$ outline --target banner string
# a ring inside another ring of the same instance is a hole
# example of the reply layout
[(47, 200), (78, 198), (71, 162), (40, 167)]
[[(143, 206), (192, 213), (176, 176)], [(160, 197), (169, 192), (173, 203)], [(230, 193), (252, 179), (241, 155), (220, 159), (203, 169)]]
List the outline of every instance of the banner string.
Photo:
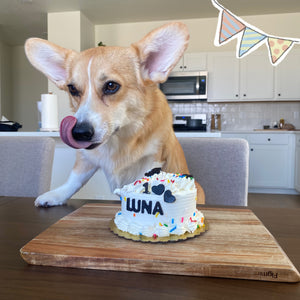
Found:
[(268, 49), (269, 57), (271, 64), (274, 66), (278, 65), (286, 56), (295, 44), (300, 44), (300, 39), (293, 38), (279, 37), (267, 34), (261, 30), (243, 20), (224, 7), (216, 0), (211, 0), (213, 5), (219, 10), (218, 24), (214, 41), (215, 46), (220, 46), (236, 38), (238, 39), (236, 53), (237, 58), (241, 58), (251, 53), (260, 47), (261, 45), (266, 44)]

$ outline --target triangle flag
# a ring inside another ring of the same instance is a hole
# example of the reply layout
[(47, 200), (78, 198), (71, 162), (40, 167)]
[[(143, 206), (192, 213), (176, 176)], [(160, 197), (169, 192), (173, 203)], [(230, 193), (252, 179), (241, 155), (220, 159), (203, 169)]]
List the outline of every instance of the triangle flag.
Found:
[(293, 45), (294, 41), (286, 39), (270, 37), (268, 37), (268, 42), (269, 52), (272, 64), (277, 64), (281, 61), (280, 60), (284, 58)]
[(266, 35), (264, 35), (248, 27), (246, 27), (246, 28), (241, 39), (239, 50), (239, 54), (238, 57), (240, 57), (244, 55), (249, 51), (250, 51), (248, 54), (253, 50), (260, 46), (259, 44), (266, 38)]
[(236, 17), (225, 10), (223, 10), (221, 18), (219, 38), (219, 44), (220, 44), (228, 40), (235, 35), (244, 30), (245, 26), (244, 24), (239, 21)]

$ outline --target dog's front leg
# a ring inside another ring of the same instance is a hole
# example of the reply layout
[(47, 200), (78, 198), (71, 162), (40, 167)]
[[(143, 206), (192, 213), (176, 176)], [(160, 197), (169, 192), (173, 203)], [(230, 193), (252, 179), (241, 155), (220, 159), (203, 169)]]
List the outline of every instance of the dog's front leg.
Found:
[(39, 196), (35, 201), (35, 206), (49, 207), (52, 206), (62, 205), (66, 204), (67, 200), (73, 196), (93, 175), (97, 171), (98, 167), (92, 164), (84, 158), (78, 153), (75, 165), (69, 176), (68, 180), (61, 186), (51, 191), (45, 193)]

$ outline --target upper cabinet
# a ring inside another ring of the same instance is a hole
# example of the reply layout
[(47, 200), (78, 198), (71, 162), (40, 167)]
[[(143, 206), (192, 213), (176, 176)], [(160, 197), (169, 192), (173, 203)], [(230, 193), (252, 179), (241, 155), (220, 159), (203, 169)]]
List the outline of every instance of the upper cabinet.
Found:
[(173, 72), (182, 71), (197, 71), (206, 70), (207, 68), (207, 57), (206, 53), (186, 53), (180, 60), (175, 67), (174, 66)]
[(228, 101), (228, 99), (239, 99), (239, 62), (233, 52), (220, 52), (218, 53), (209, 53), (207, 61), (208, 75), (208, 99), (214, 101)]
[(274, 68), (271, 64), (268, 57), (266, 52), (261, 52), (257, 51), (245, 57), (240, 60), (240, 99), (243, 100), (253, 101), (254, 100), (273, 100), (274, 96)]
[(300, 101), (300, 50), (293, 49), (279, 65), (274, 67), (270, 62), (267, 51), (256, 51), (240, 59), (237, 58), (234, 52), (187, 53), (181, 59), (178, 64), (174, 67), (173, 71), (195, 71), (208, 70), (208, 102), (232, 102), (255, 101)]
[(207, 53), (208, 83), (208, 101), (215, 102), (269, 101), (278, 101), (295, 100), (300, 101), (300, 77), (299, 73), (300, 67), (300, 51), (293, 49), (281, 63), (275, 67), (271, 65), (266, 51), (256, 51), (241, 59), (237, 59), (234, 52), (225, 52)]
[(275, 98), (278, 100), (300, 100), (300, 72), (299, 74), (300, 66), (300, 51), (297, 49), (292, 49), (280, 64), (276, 67), (275, 72)]

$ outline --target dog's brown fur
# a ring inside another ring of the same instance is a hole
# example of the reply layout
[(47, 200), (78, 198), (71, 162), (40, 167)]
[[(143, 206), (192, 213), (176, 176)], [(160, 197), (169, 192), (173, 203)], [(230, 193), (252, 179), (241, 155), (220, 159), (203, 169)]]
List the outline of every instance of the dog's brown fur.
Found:
[[(91, 150), (85, 149), (78, 150), (76, 163), (67, 182), (57, 189), (44, 194), (37, 198), (35, 204), (39, 206), (63, 205), (73, 194), (85, 184), (98, 168), (102, 168), (112, 189), (129, 183), (140, 177), (148, 170), (153, 167), (161, 166), (163, 171), (175, 173), (189, 173), (183, 151), (172, 128), (172, 114), (165, 97), (156, 85), (166, 80), (170, 72), (182, 55), (187, 46), (189, 37), (186, 26), (181, 23), (174, 22), (163, 26), (151, 32), (140, 41), (127, 48), (117, 47), (98, 47), (78, 53), (63, 48), (41, 39), (29, 39), (25, 44), (26, 53), (30, 61), (37, 69), (41, 71), (60, 88), (68, 91), (68, 84), (74, 85), (79, 92), (79, 96), (70, 96), (71, 104), (78, 122), (88, 122), (93, 126), (95, 133), (90, 142), (101, 145)], [(120, 86), (119, 90), (115, 93), (107, 95), (102, 91), (107, 81), (117, 82)], [(198, 191), (198, 203), (204, 203), (204, 192), (200, 185), (196, 182)]]

